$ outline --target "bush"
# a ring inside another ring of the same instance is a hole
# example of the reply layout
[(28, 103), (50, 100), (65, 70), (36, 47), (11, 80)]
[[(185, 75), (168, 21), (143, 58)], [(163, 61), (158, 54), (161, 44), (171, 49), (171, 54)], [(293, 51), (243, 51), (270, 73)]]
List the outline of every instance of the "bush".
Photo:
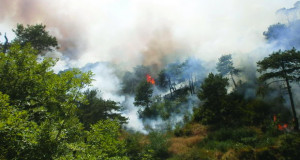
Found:
[(271, 160), (273, 160), (278, 159), (279, 155), (278, 154), (277, 156), (278, 152), (276, 149), (272, 148), (271, 148), (263, 147), (265, 148), (258, 149), (256, 152), (256, 159)]
[(219, 155), (217, 151), (217, 155), (215, 151), (208, 150), (206, 149), (202, 149), (195, 147), (191, 149), (190, 149), (188, 153), (183, 155), (177, 155), (167, 160), (200, 160), (198, 159), (202, 160), (206, 160), (217, 159), (217, 156), (222, 154), (220, 152)]
[(257, 134), (257, 133), (254, 129), (245, 127), (236, 129), (230, 128), (223, 128), (208, 135), (208, 138), (213, 140), (222, 141), (231, 140), (239, 142), (248, 141), (246, 140), (251, 141), (249, 138), (255, 139), (255, 137)]
[(147, 150), (151, 150), (153, 155), (153, 158), (158, 159), (167, 159), (165, 158), (169, 157), (168, 149), (169, 145), (166, 135), (157, 131), (153, 131), (151, 132), (150, 132), (148, 136), (149, 136), (149, 140), (150, 142), (146, 147)]
[(185, 125), (183, 128), (176, 127), (174, 131), (174, 135), (178, 137), (184, 136), (188, 136), (192, 135), (192, 125), (190, 124)]
[(299, 147), (300, 149), (300, 134), (298, 133), (294, 133), (296, 134), (291, 134), (285, 135), (281, 137), (280, 136), (281, 141), (281, 145), (279, 149), (281, 155), (285, 157), (285, 159), (290, 160), (294, 160), (299, 158), (300, 156)]
[(128, 134), (125, 138), (126, 148), (128, 157), (132, 160), (140, 160), (143, 152), (144, 152), (145, 145), (146, 144), (142, 143), (144, 136), (143, 134), (136, 132), (138, 133), (132, 133)]

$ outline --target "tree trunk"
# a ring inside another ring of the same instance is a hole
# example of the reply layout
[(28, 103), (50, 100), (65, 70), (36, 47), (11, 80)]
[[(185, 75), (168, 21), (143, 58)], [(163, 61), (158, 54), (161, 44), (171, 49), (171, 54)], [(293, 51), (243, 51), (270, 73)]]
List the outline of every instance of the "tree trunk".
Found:
[(286, 76), (285, 78), (286, 82), (289, 96), (292, 109), (294, 120), (294, 128), (295, 130), (299, 130), (299, 125), (297, 116), (294, 103), (293, 97), (291, 89), (288, 78)]
[(232, 72), (230, 72), (231, 78), (233, 82), (235, 88), (237, 88), (237, 86), (235, 80), (234, 80)]
[(8, 48), (8, 39), (6, 35), (6, 32), (4, 38), (5, 38), (5, 42), (3, 48), (3, 53), (7, 53), (6, 52)]
[(169, 88), (171, 96), (172, 98), (172, 86), (170, 77), (168, 77)]

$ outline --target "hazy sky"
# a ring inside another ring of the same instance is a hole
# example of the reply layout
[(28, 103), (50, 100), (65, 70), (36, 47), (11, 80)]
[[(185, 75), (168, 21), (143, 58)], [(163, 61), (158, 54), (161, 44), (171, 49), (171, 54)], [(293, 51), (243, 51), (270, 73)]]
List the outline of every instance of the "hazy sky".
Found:
[(84, 0), (0, 0), (0, 32), (8, 32), (9, 37), (12, 37), (10, 30), (16, 26), (16, 23), (30, 24), (41, 23), (46, 24), (48, 28), (59, 40), (61, 45), (61, 52), (74, 59), (79, 59), (79, 63), (83, 65), (88, 62), (105, 61), (115, 62), (121, 66), (129, 68), (137, 64), (143, 64), (148, 65), (153, 64), (158, 65), (162, 65), (170, 59), (190, 55), (206, 60), (214, 60), (222, 54), (235, 53), (248, 53), (263, 45), (264, 41), (262, 33), (267, 30), (268, 26), (281, 21), (280, 17), (276, 15), (276, 11), (282, 8), (291, 8), (297, 0), (180, 0)]

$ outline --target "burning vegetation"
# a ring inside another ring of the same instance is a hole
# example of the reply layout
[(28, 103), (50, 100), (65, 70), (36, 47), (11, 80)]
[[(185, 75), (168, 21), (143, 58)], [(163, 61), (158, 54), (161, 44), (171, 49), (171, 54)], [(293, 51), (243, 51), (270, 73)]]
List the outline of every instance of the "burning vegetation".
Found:
[(146, 76), (147, 82), (153, 85), (155, 85), (155, 79), (153, 78), (148, 74), (146, 74)]
[[(67, 68), (54, 73), (53, 69), (59, 61), (51, 57), (58, 52), (59, 41), (46, 30), (46, 26), (41, 24), (33, 25), (26, 25), (18, 24), (14, 32), (16, 37), (9, 41), (8, 36), (4, 34), (5, 41), (0, 44), (0, 159), (90, 159), (151, 160), (234, 159), (296, 159), (300, 158), (299, 105), (300, 57), (299, 45), (300, 40), (296, 33), (300, 32), (300, 23), (298, 19), (286, 24), (276, 24), (271, 26), (263, 34), (268, 45), (275, 44), (268, 56), (255, 61), (256, 65), (248, 66), (234, 60), (236, 54), (225, 54), (216, 59), (215, 67), (210, 67), (209, 62), (194, 57), (184, 58), (174, 61), (161, 60), (173, 52), (178, 52), (176, 43), (172, 41), (170, 31), (158, 36), (159, 40), (150, 40), (149, 46), (144, 53), (144, 65), (135, 66), (131, 71), (118, 70), (112, 63), (100, 63), (88, 64), (81, 68)], [(93, 77), (102, 84), (103, 90), (92, 89)], [(131, 129), (129, 124), (135, 116), (135, 121), (141, 123), (140, 128)], [(300, 1), (291, 9), (280, 9), (285, 13), (300, 9)], [(89, 69), (95, 69), (99, 72), (95, 76)], [(62, 51), (73, 49), (64, 45)], [(115, 96), (120, 101), (109, 99)], [(73, 45), (72, 40), (65, 40)], [(108, 98), (104, 98), (107, 94), (111, 94)], [(106, 77), (100, 80), (98, 76)], [(147, 61), (147, 56), (152, 58)], [(166, 40), (162, 38), (167, 36)]]

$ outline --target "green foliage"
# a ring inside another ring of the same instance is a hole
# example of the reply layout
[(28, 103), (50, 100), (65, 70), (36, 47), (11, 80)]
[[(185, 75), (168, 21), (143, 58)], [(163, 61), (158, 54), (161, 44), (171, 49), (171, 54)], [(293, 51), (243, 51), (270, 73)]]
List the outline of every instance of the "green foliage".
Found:
[(285, 157), (285, 159), (290, 160), (298, 159), (300, 156), (299, 147), (300, 149), (300, 135), (299, 133), (295, 133), (293, 134), (283, 135), (281, 138), (281, 147), (280, 145), (279, 150), (281, 154), (281, 155)]
[(187, 154), (179, 155), (174, 156), (170, 158), (167, 159), (169, 160), (200, 160), (198, 159), (203, 160), (212, 160), (216, 159), (215, 155), (215, 151), (213, 151), (201, 148), (193, 147), (192, 150), (191, 148)]
[(0, 73), (1, 77), (0, 80), (1, 86), (0, 91), (10, 96), (10, 101), (11, 105), (19, 106), (27, 109), (41, 107), (45, 107), (50, 110), (57, 112), (63, 108), (57, 106), (65, 106), (66, 109), (70, 107), (75, 107), (77, 102), (84, 101), (84, 95), (80, 93), (80, 90), (91, 83), (92, 72), (83, 73), (77, 69), (73, 69), (60, 74), (56, 74), (50, 69), (55, 65), (56, 61), (50, 58), (45, 58), (40, 62), (37, 61), (36, 51), (29, 46), (25, 46), (22, 48), (17, 44), (13, 44), (7, 54), (0, 53)]
[(176, 137), (187, 136), (191, 136), (192, 134), (193, 125), (190, 123), (186, 124), (184, 127), (180, 128), (180, 126), (176, 126), (176, 128), (174, 130), (174, 134)]
[(125, 152), (125, 143), (122, 141), (118, 139), (120, 135), (120, 126), (118, 122), (116, 121), (106, 120), (102, 121), (103, 120), (99, 121), (95, 124), (91, 126), (91, 131), (87, 133), (87, 143), (89, 146), (88, 150), (89, 154), (97, 159), (128, 159), (124, 156)]
[(148, 151), (152, 151), (152, 156), (155, 160), (166, 159), (168, 156), (169, 158), (168, 148), (169, 144), (167, 140), (167, 135), (166, 135), (163, 133), (156, 131), (151, 131), (148, 135), (150, 143), (146, 146), (146, 148)]
[(232, 58), (231, 54), (227, 54), (229, 55), (224, 55), (220, 57), (216, 67), (219, 73), (223, 76), (227, 75), (228, 74), (237, 74), (241, 71), (239, 70), (234, 67), (233, 66)]
[(257, 62), (258, 67), (258, 71), (263, 74), (258, 78), (262, 81), (266, 81), (270, 79), (277, 79), (280, 81), (285, 81), (285, 83), (288, 93), (292, 110), (294, 120), (295, 120), (294, 128), (295, 130), (299, 130), (299, 124), (295, 107), (294, 102), (293, 96), (290, 83), (295, 81), (299, 81), (300, 79), (299, 70), (300, 72), (300, 51), (296, 51), (295, 47), (294, 49), (283, 51), (283, 53), (280, 49), (279, 51), (273, 53), (261, 61)]
[(23, 46), (28, 45), (26, 44), (31, 44), (32, 47), (38, 51), (38, 53), (41, 53), (45, 51), (52, 51), (53, 49), (58, 47), (58, 44), (56, 38), (50, 35), (49, 34), (45, 29), (46, 29), (46, 26), (42, 24), (32, 25), (27, 25), (25, 28), (22, 24), (18, 24), (16, 29), (12, 31), (16, 34), (16, 39), (15, 37), (14, 41), (19, 43)]
[(226, 87), (228, 84), (228, 79), (226, 78), (221, 77), (221, 76), (210, 73), (201, 86), (201, 89), (198, 95), (199, 99), (205, 101), (209, 103), (211, 103), (216, 100), (220, 97), (220, 98), (224, 97), (227, 93)]
[(258, 125), (263, 124), (266, 119), (271, 116), (271, 112), (270, 114), (271, 109), (271, 105), (259, 99), (254, 99), (247, 102), (244, 108), (244, 115), (241, 120), (246, 124), (251, 125)]
[(282, 157), (280, 157), (279, 153), (278, 155), (278, 150), (271, 147), (265, 147), (263, 148), (257, 149), (256, 152), (256, 159), (272, 160), (279, 159), (285, 159)]
[(125, 140), (126, 144), (126, 148), (128, 157), (132, 160), (154, 160), (153, 156), (154, 154), (154, 150), (150, 149), (149, 148), (148, 146), (150, 142), (148, 140), (146, 136), (146, 135), (143, 134), (138, 132), (131, 132), (126, 136)]
[(237, 87), (237, 85), (233, 77), (233, 75), (238, 75), (240, 71), (240, 70), (235, 68), (234, 66), (233, 68), (233, 64), (231, 54), (227, 54), (229, 55), (224, 55), (219, 58), (219, 62), (217, 63), (217, 67), (216, 67), (218, 71), (220, 74), (220, 75), (224, 76), (229, 74), (231, 77), (232, 81), (234, 85), (234, 87)]
[[(0, 159), (119, 159), (126, 160), (124, 144), (119, 138), (120, 134), (120, 126), (117, 120), (113, 121), (112, 120), (100, 121), (91, 126), (91, 131), (85, 131), (82, 123), (80, 123), (78, 116), (78, 106), (87, 104), (86, 95), (81, 90), (90, 85), (92, 73), (88, 72), (84, 73), (78, 69), (71, 69), (55, 74), (52, 69), (57, 60), (50, 58), (43, 57), (38, 59), (37, 53), (48, 48), (42, 48), (38, 51), (33, 48), (41, 46), (31, 43), (32, 47), (18, 36), (6, 53), (0, 53), (0, 120)], [(19, 26), (17, 32), (26, 37), (29, 31), (34, 36), (45, 35), (45, 33), (36, 33), (40, 29), (30, 26), (26, 29)], [(119, 107), (116, 102), (100, 100), (112, 109), (117, 110)], [(113, 117), (102, 117), (105, 119)], [(41, 29), (45, 29), (41, 25)]]
[(166, 70), (161, 70), (159, 74), (158, 75), (157, 83), (158, 87), (162, 90), (166, 90), (168, 88), (169, 84), (168, 78), (167, 77)]
[(144, 120), (145, 119), (156, 119), (160, 118), (165, 121), (173, 119), (172, 118), (172, 116), (181, 115), (186, 115), (185, 120), (187, 120), (187, 122), (189, 118), (188, 113), (189, 115), (189, 109), (192, 107), (197, 107), (195, 106), (191, 106), (195, 104), (192, 104), (192, 100), (191, 100), (186, 96), (188, 95), (182, 95), (172, 99), (164, 99), (159, 96), (155, 96), (151, 98), (151, 105), (143, 110), (139, 110), (139, 117)]
[(245, 99), (243, 93), (240, 93), (239, 89), (242, 85), (232, 92), (228, 94), (226, 88), (228, 80), (226, 78), (222, 78), (220, 75), (216, 75), (210, 74), (205, 80), (203, 84), (201, 85), (201, 89), (198, 95), (203, 102), (203, 104), (198, 108), (194, 109), (194, 114), (193, 118), (195, 121), (199, 121), (206, 124), (210, 124), (221, 127), (222, 126), (235, 127), (247, 125), (264, 125), (265, 120), (270, 120), (272, 108), (271, 106), (276, 106), (273, 104), (267, 103), (262, 100), (258, 98)]
[(123, 117), (120, 113), (120, 112), (123, 108), (117, 102), (109, 100), (105, 100), (100, 97), (99, 99), (97, 96), (97, 90), (88, 90), (83, 93), (86, 97), (87, 103), (80, 104), (79, 109), (79, 115), (81, 122), (86, 126), (84, 127), (89, 128), (89, 125), (94, 124), (100, 120), (110, 119), (119, 121), (121, 123), (126, 123), (127, 118)]
[(223, 116), (222, 112), (223, 112), (225, 108), (222, 104), (225, 103), (225, 99), (227, 95), (227, 92), (226, 87), (228, 84), (228, 79), (223, 77), (219, 75), (215, 75), (211, 73), (210, 73), (206, 79), (204, 81), (201, 86), (201, 90), (199, 91), (198, 96), (200, 100), (204, 101), (204, 104), (197, 109), (195, 111), (194, 116), (194, 120), (199, 121), (201, 121), (206, 124), (220, 123), (222, 120)]
[(141, 143), (143, 136), (141, 133), (131, 133), (127, 135), (125, 139), (126, 146), (128, 157), (133, 160), (140, 160), (141, 158), (142, 153), (144, 148), (144, 145)]
[(145, 80), (141, 82), (140, 83), (137, 88), (135, 98), (134, 105), (137, 106), (149, 107), (150, 103), (151, 103), (151, 99), (153, 91), (152, 84), (149, 83)]
[(277, 78), (285, 80), (285, 78), (288, 78), (290, 82), (291, 81), (297, 80), (299, 79), (299, 75), (297, 74), (299, 70), (300, 60), (300, 52), (293, 48), (294, 49), (283, 51), (279, 50), (279, 51), (273, 53), (261, 61), (257, 62), (258, 68), (258, 72), (263, 73), (260, 77), (260, 80), (264, 81), (268, 80), (272, 78)]
[(38, 142), (38, 136), (40, 131), (35, 122), (29, 121), (29, 115), (27, 111), (20, 111), (13, 107), (8, 104), (9, 100), (8, 96), (0, 92), (0, 131), (0, 158), (15, 159), (21, 158), (25, 159), (29, 159), (29, 158)]
[[(300, 141), (298, 133), (278, 131), (276, 124), (271, 121), (271, 114), (277, 114), (279, 122), (287, 122), (291, 120), (287, 111), (283, 108), (282, 101), (266, 102), (258, 97), (245, 98), (247, 87), (242, 91), (237, 88), (232, 93), (227, 93), (228, 79), (221, 76), (230, 74), (232, 79), (240, 71), (233, 67), (231, 55), (226, 55), (221, 57), (217, 66), (220, 75), (209, 74), (201, 86), (198, 96), (201, 101), (200, 107), (194, 110), (193, 120), (208, 124), (211, 130), (207, 131), (193, 123), (179, 124), (172, 134), (170, 128), (168, 134), (151, 130), (148, 135), (137, 133), (121, 133), (121, 124), (127, 120), (119, 113), (122, 107), (114, 101), (98, 98), (96, 90), (81, 91), (91, 84), (92, 72), (85, 73), (77, 69), (71, 69), (55, 74), (52, 69), (57, 60), (38, 55), (57, 47), (57, 42), (55, 37), (50, 36), (43, 25), (24, 26), (19, 24), (15, 31), (17, 38), (11, 42), (9, 49), (4, 49), (2, 43), (0, 47), (6, 52), (0, 54), (0, 159), (57, 159), (61, 160), (72, 159), (134, 160), (187, 159), (298, 159), (299, 155)], [(134, 72), (127, 72), (123, 78), (123, 94), (136, 94), (134, 105), (141, 106), (140, 114), (141, 118), (161, 118), (165, 121), (175, 114), (185, 114), (189, 90), (191, 94), (196, 78), (197, 68), (191, 68), (192, 61), (187, 61), (183, 63), (173, 63), (167, 66), (158, 76), (157, 85), (165, 90), (168, 86), (173, 95), (169, 98), (152, 97), (153, 91), (153, 86), (145, 81), (145, 75), (150, 73), (150, 68), (143, 66), (134, 67)], [(293, 49), (284, 52), (278, 51), (258, 63), (258, 71), (262, 73), (260, 80), (265, 81), (274, 78), (285, 80), (289, 90), (290, 88), (288, 83), (300, 80), (299, 75), (300, 53)], [(189, 81), (189, 85), (180, 89), (176, 89), (176, 84)], [(175, 152), (183, 148), (183, 153), (171, 155), (169, 150), (172, 146)], [(169, 146), (174, 141), (183, 142), (183, 138), (186, 145)], [(189, 121), (189, 117), (185, 117), (185, 123)], [(170, 139), (169, 135), (178, 136)], [(185, 73), (186, 69), (192, 72)]]

